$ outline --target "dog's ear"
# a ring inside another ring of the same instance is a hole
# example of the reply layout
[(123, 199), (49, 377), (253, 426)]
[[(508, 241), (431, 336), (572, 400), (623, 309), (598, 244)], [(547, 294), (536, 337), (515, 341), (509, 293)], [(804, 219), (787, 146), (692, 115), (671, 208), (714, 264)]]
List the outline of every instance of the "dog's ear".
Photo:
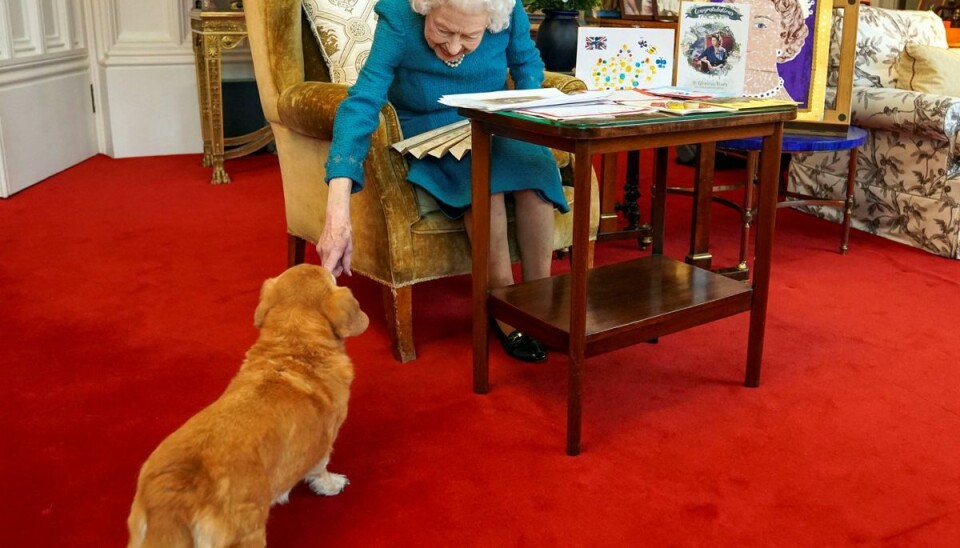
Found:
[(337, 336), (341, 338), (359, 335), (367, 329), (369, 322), (367, 315), (360, 308), (358, 302), (348, 288), (333, 287), (322, 305), (324, 315), (328, 318)]
[(270, 278), (265, 281), (262, 286), (258, 305), (255, 310), (254, 319), (254, 324), (259, 330), (262, 326), (269, 309), (273, 306), (275, 299), (274, 291), (273, 290), (276, 283), (276, 278)]

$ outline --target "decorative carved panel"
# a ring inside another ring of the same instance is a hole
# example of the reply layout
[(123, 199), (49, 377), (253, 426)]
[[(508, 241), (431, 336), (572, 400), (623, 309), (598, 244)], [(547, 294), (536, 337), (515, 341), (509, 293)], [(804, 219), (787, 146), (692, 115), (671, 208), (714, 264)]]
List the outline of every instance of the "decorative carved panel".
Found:
[(84, 32), (81, 0), (1, 0), (0, 5), (0, 60), (43, 58), (52, 54), (84, 50), (86, 42), (83, 38)]

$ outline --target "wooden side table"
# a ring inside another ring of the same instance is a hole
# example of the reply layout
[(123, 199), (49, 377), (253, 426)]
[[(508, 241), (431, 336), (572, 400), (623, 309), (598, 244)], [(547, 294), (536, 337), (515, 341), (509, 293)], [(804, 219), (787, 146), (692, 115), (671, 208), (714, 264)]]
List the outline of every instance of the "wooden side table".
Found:
[(238, 137), (224, 138), (223, 131), (221, 55), (223, 51), (235, 48), (246, 39), (246, 26), (243, 12), (213, 12), (194, 9), (190, 14), (197, 79), (203, 149), (203, 166), (212, 167), (211, 184), (230, 183), (230, 178), (224, 167), (224, 160), (243, 156), (260, 149), (272, 140), (272, 131), (268, 125), (255, 131)]
[[(489, 389), (488, 350), (488, 314), (492, 315), (568, 354), (567, 454), (579, 455), (581, 444), (581, 410), (584, 364), (586, 358), (739, 313), (750, 312), (745, 385), (752, 387), (759, 385), (777, 201), (777, 184), (784, 122), (796, 118), (796, 108), (788, 107), (763, 112), (677, 117), (646, 115), (621, 123), (551, 122), (509, 113), (459, 109), (459, 113), (472, 121), (472, 201), (473, 217), (472, 264), (474, 393), (486, 393)], [(656, 171), (653, 217), (653, 256), (588, 269), (589, 213), (592, 162), (577, 161), (574, 182), (573, 258), (570, 274), (535, 280), (491, 290), (488, 283), (490, 201), (489, 188), (491, 135), (497, 135), (575, 153), (577, 158), (590, 158), (594, 155), (647, 148), (657, 148), (658, 161), (666, 158), (666, 147), (700, 143), (703, 151), (695, 182), (690, 250), (684, 263), (663, 256), (666, 170)], [(752, 286), (710, 272), (709, 236), (712, 189), (713, 155), (717, 141), (749, 137), (762, 137), (756, 254)]]

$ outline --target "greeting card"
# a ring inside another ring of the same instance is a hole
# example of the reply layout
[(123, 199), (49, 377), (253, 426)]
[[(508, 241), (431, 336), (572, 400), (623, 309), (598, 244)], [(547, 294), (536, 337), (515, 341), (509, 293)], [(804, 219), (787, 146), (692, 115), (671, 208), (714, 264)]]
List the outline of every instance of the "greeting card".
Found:
[(671, 84), (674, 65), (674, 31), (669, 29), (619, 28), (597, 28), (581, 27), (578, 31), (578, 49), (575, 76), (585, 82), (589, 89), (613, 90), (656, 87)]
[(708, 2), (685, 2), (681, 3), (678, 33), (677, 74), (676, 85), (706, 92), (716, 95), (738, 96), (743, 93), (746, 70), (750, 6), (745, 4), (719, 4)]

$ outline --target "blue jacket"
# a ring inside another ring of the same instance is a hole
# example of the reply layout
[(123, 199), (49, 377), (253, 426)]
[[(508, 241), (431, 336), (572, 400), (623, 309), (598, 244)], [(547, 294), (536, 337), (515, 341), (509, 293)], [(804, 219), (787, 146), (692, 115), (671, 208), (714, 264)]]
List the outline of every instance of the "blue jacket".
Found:
[[(335, 119), (333, 140), (326, 165), (326, 180), (336, 177), (347, 177), (354, 181), (353, 192), (360, 190), (364, 184), (363, 163), (369, 151), (371, 135), (378, 125), (380, 109), (388, 100), (396, 110), (404, 136), (412, 136), (462, 119), (454, 109), (437, 103), (440, 95), (504, 90), (508, 68), (517, 89), (539, 88), (543, 79), (543, 64), (529, 34), (529, 21), (521, 3), (517, 1), (508, 28), (498, 33), (486, 31), (477, 49), (466, 56), (458, 67), (452, 68), (443, 63), (428, 45), (423, 33), (425, 17), (411, 10), (408, 0), (380, 0), (374, 8), (379, 17), (370, 54), (357, 80), (340, 106)], [(560, 185), (559, 173), (552, 155), (545, 148), (508, 139), (495, 138), (492, 147), (491, 188), (494, 193), (533, 188), (563, 211), (568, 210)], [(469, 155), (460, 161), (448, 155), (440, 159), (430, 157), (410, 161), (408, 180), (430, 193), (449, 211), (468, 208), (471, 199)]]

